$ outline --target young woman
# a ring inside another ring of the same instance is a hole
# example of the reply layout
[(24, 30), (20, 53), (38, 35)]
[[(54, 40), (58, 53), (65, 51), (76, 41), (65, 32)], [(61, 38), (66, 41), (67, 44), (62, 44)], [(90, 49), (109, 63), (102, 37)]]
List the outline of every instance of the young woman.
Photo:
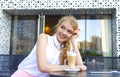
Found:
[[(76, 56), (76, 64), (75, 68), (80, 69), (82, 71), (86, 70), (86, 66), (83, 65), (83, 62), (81, 56), (77, 47), (77, 42), (76, 44), (75, 39), (79, 36), (80, 30), (79, 28), (78, 30), (78, 25), (76, 19), (72, 16), (65, 16), (61, 18), (58, 23), (55, 27), (55, 32), (53, 36), (49, 36), (49, 35), (43, 33), (39, 35), (37, 42), (30, 54), (19, 64), (18, 69), (11, 77), (47, 77), (49, 72), (58, 71), (62, 71), (69, 68), (67, 65), (64, 65), (64, 62), (67, 57), (66, 54), (67, 51), (71, 49), (70, 48), (72, 45), (72, 47), (74, 51), (77, 55)], [(71, 46), (70, 45), (71, 43)]]

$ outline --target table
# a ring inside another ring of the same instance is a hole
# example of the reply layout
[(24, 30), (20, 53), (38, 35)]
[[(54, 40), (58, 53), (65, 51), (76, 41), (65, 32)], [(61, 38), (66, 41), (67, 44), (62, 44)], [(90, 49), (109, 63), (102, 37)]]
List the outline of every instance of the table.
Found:
[(86, 73), (88, 72), (83, 72), (73, 73), (69, 73), (62, 71), (64, 72), (55, 72), (49, 73), (50, 77), (88, 77), (86, 76), (87, 74)]
[(97, 74), (93, 73), (91, 75), (90, 71), (86, 71), (74, 73), (70, 73), (62, 71), (60, 72), (53, 72), (49, 73), (50, 77), (120, 77), (120, 73), (100, 73), (102, 74), (98, 73)]

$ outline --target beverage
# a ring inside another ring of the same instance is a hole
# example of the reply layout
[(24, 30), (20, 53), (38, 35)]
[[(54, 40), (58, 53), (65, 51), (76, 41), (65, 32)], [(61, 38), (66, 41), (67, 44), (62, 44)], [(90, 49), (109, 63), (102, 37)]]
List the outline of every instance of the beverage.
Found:
[(67, 54), (68, 66), (72, 69), (76, 68), (75, 67), (76, 54), (76, 53), (72, 51), (68, 51)]

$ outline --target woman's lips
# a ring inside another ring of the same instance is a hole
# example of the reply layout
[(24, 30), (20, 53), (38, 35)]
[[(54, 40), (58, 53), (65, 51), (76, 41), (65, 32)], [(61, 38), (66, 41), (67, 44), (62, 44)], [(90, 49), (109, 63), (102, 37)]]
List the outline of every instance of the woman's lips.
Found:
[(67, 37), (62, 34), (60, 34), (60, 37), (61, 39), (65, 39)]

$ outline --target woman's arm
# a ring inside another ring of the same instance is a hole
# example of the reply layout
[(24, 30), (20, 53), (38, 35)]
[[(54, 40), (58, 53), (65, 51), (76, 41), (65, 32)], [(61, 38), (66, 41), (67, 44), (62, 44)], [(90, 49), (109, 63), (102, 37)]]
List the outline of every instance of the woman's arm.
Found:
[(76, 53), (76, 68), (78, 68), (82, 71), (87, 69), (87, 68), (83, 63), (83, 61), (80, 53), (79, 52), (77, 45), (78, 44), (74, 41), (71, 41), (73, 48), (73, 49)]
[(37, 54), (36, 52), (38, 65), (40, 71), (42, 72), (46, 72), (59, 71), (63, 71), (63, 69), (68, 68), (70, 68), (68, 66), (64, 65), (59, 65), (51, 64), (47, 64), (47, 62), (46, 58), (47, 60), (46, 55), (46, 50), (48, 39), (47, 40), (47, 35), (42, 33), (42, 34), (39, 35), (37, 42)]
[(71, 41), (73, 49), (73, 50), (76, 54), (76, 64), (82, 65), (83, 63), (82, 58), (80, 54), (78, 49), (77, 44), (74, 40)]
[(80, 30), (79, 29), (75, 31), (75, 34), (73, 34), (70, 41), (72, 45), (73, 49), (76, 53), (76, 68), (79, 68), (81, 70), (86, 70), (87, 68), (83, 63), (83, 61), (80, 53), (79, 52), (77, 45), (77, 42), (74, 40), (79, 36)]

